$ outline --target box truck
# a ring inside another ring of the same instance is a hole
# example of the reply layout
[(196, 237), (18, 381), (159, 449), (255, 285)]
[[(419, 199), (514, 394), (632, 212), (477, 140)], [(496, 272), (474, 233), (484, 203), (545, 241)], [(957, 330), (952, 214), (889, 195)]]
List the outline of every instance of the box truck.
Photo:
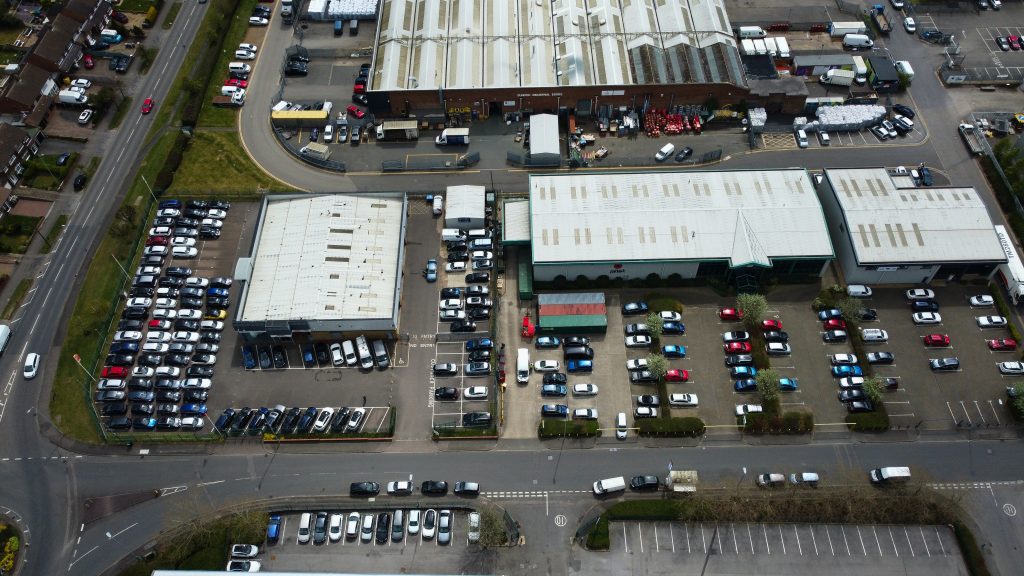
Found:
[(881, 33), (888, 34), (891, 32), (891, 24), (884, 12), (884, 6), (881, 4), (877, 4), (873, 6), (872, 13), (872, 18)]
[(863, 57), (858, 55), (852, 56), (853, 64), (853, 70), (855, 74), (855, 82), (858, 84), (864, 84), (867, 79), (868, 70)]
[(855, 76), (854, 70), (832, 69), (821, 75), (819, 81), (823, 84), (842, 86), (849, 86), (853, 83)]
[(385, 121), (376, 127), (376, 139), (380, 141), (413, 140), (418, 139), (418, 124), (416, 120), (398, 120), (396, 121)]
[(783, 37), (776, 37), (775, 42), (778, 49), (778, 54), (779, 58), (790, 58), (791, 56), (790, 50), (787, 39)]
[(1006, 264), (1000, 264), (994, 273), (1008, 292), (1014, 305), (1019, 305), (1024, 296), (1024, 266), (1010, 236), (1003, 225), (996, 225), (994, 228), (1007, 260)]
[(849, 34), (866, 34), (867, 28), (863, 22), (851, 21), (853, 22), (829, 22), (828, 29), (831, 37), (835, 38), (839, 38)]
[(329, 147), (324, 144), (311, 142), (300, 149), (300, 154), (312, 158), (323, 161), (325, 161), (329, 159), (331, 152)]
[(441, 134), (435, 138), (435, 143), (438, 145), (467, 145), (470, 143), (469, 128), (448, 128), (443, 130)]

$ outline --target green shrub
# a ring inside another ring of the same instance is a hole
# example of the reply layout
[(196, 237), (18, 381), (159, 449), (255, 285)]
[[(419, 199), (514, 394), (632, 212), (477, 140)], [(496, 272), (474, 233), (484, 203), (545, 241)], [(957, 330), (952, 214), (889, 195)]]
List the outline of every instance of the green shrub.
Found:
[(598, 422), (591, 420), (542, 420), (538, 427), (538, 437), (543, 440), (544, 439), (567, 437), (595, 437), (601, 435)]
[(872, 432), (889, 430), (890, 424), (889, 419), (884, 404), (875, 405), (875, 412), (850, 414), (845, 418), (845, 422), (853, 425), (850, 430), (858, 432)]
[(608, 550), (610, 546), (609, 523), (607, 515), (602, 515), (588, 535), (586, 543), (587, 549), (594, 550)]
[(650, 310), (655, 313), (662, 311), (673, 311), (683, 313), (684, 309), (683, 305), (678, 299), (659, 293), (649, 293), (644, 296), (644, 300), (648, 305)]
[[(1007, 318), (1012, 318), (1013, 316), (999, 286), (991, 282), (988, 286), (990, 294), (992, 294), (996, 307), (1001, 315)], [(1019, 331), (1013, 322), (1008, 322), (1007, 326), (1011, 337), (1019, 343), (1024, 342)]]
[(688, 417), (676, 418), (669, 418), (643, 419), (638, 422), (638, 435), (643, 436), (686, 437), (695, 437), (703, 435), (705, 431), (705, 423), (698, 417)]

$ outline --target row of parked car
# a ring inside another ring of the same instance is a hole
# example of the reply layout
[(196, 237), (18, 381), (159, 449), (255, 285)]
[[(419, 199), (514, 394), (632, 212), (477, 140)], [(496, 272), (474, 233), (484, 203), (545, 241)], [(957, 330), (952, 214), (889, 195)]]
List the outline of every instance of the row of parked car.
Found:
[[(410, 537), (418, 536), (427, 541), (436, 540), (439, 545), (450, 545), (454, 534), (454, 514), (449, 509), (406, 510), (400, 509), (392, 512), (387, 511), (362, 513), (355, 511), (345, 513), (304, 513), (300, 516), (297, 539), (299, 544), (323, 545), (328, 541), (333, 542), (358, 540), (368, 544), (374, 541), (378, 544), (401, 543), (407, 532)], [(480, 517), (478, 512), (471, 512), (468, 516), (467, 539), (471, 544), (480, 540)], [(280, 532), (280, 518), (272, 516), (268, 534), (268, 541), (276, 523), (276, 530)]]
[(214, 423), (214, 428), (226, 434), (254, 434), (267, 432), (282, 435), (299, 434), (358, 433), (366, 422), (367, 408), (357, 408), (341, 407), (305, 408), (293, 407), (289, 409), (282, 405), (278, 405), (272, 408), (226, 408)]
[[(488, 297), (489, 291), (487, 286), (475, 285), (465, 288), (452, 287), (442, 289), (440, 293), (438, 318), (440, 322), (449, 323), (450, 332), (472, 332), (476, 331), (478, 320), (489, 320), (494, 302)], [(490, 267), (492, 253), (488, 251), (473, 251), (474, 258), (478, 256), (489, 258), (485, 261)], [(453, 255), (459, 255), (466, 258), (466, 252), (457, 253), (449, 251), (448, 255), (450, 262)]]
[(206, 406), (230, 300), (231, 277), (198, 278), (190, 268), (178, 266), (164, 267), (168, 246), (195, 250), (195, 238), (205, 229), (207, 238), (219, 237), (221, 223), (231, 206), (228, 202), (163, 200), (159, 205), (156, 219), (146, 241), (144, 254), (132, 283), (127, 302), (97, 384), (95, 399), (103, 416), (109, 417), (108, 428), (116, 430), (198, 430), (202, 428), (207, 410)]

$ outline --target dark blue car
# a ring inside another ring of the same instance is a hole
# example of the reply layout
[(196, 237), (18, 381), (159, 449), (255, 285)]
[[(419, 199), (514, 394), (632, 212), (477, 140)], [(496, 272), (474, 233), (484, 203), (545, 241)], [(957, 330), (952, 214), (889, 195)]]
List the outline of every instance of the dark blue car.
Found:
[(302, 352), (303, 362), (306, 367), (316, 367), (317, 365), (314, 350), (312, 344), (303, 348)]
[(229, 290), (225, 288), (214, 287), (210, 287), (207, 291), (207, 296), (214, 297), (225, 298), (229, 296)]
[(251, 346), (243, 346), (242, 349), (243, 361), (245, 369), (256, 369), (257, 364), (254, 351)]
[(574, 360), (567, 363), (567, 371), (570, 373), (593, 372), (593, 361), (589, 360)]
[(170, 199), (168, 200), (164, 200), (159, 202), (159, 209), (163, 209), (167, 208), (174, 209), (180, 209), (182, 206), (182, 201), (175, 199)]
[(680, 335), (685, 334), (685, 326), (682, 322), (669, 321), (663, 323), (663, 328), (662, 330), (663, 334), (673, 334)]
[(207, 414), (207, 407), (205, 404), (190, 403), (184, 404), (181, 408), (181, 413), (184, 415), (189, 415), (198, 416)]
[(280, 535), (282, 520), (280, 515), (275, 514), (270, 516), (270, 517), (267, 529), (267, 540), (268, 544), (274, 544), (278, 542)]
[(465, 343), (465, 351), (482, 350), (489, 350), (493, 349), (494, 345), (492, 340), (488, 338), (484, 338), (480, 339), (470, 340)]
[(551, 417), (564, 418), (568, 416), (568, 406), (559, 404), (547, 404), (541, 406), (541, 417)]
[(230, 426), (235, 415), (235, 410), (231, 408), (226, 408), (220, 417), (219, 415), (213, 427), (219, 430), (226, 430)]
[(734, 392), (757, 392), (757, 385), (755, 379), (741, 379), (734, 382)]
[(933, 300), (913, 300), (910, 304), (912, 312), (935, 312), (939, 311), (940, 307), (939, 303)]

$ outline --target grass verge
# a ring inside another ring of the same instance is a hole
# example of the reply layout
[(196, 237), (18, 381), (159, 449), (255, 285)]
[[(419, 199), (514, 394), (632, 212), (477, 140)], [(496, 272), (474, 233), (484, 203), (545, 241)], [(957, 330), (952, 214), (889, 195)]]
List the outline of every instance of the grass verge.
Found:
[(227, 67), (229, 62), (233, 61), (234, 49), (243, 39), (250, 28), (248, 18), (256, 4), (258, 0), (241, 0), (233, 18), (225, 34), (223, 45), (225, 48), (217, 59), (214, 68), (213, 76), (205, 87), (205, 93), (202, 94), (203, 106), (196, 125), (200, 127), (235, 127), (240, 109), (214, 107), (211, 103), (213, 96), (220, 96), (220, 89), (223, 84), (220, 80), (227, 77)]
[(228, 559), (228, 553), (232, 544), (243, 543), (262, 545), (267, 515), (260, 512), (246, 512), (231, 515), (209, 522), (197, 524), (193, 529), (177, 534), (169, 534), (157, 545), (154, 558), (148, 561), (140, 561), (121, 572), (121, 576), (148, 576), (156, 570), (165, 569), (222, 571)]
[(131, 109), (133, 100), (131, 97), (124, 97), (116, 107), (110, 123), (110, 129), (116, 129), (124, 119), (128, 111)]
[(42, 218), (9, 214), (0, 221), (0, 253), (23, 254), (27, 249), (31, 241), (33, 233)]
[(182, 2), (176, 2), (170, 7), (168, 12), (163, 22), (162, 27), (165, 31), (171, 29), (180, 10), (182, 6)]
[(181, 164), (168, 191), (179, 196), (217, 195), (234, 197), (243, 200), (257, 200), (262, 197), (257, 188), (279, 188), (283, 191), (291, 190), (268, 176), (253, 163), (242, 147), (239, 135), (235, 132), (212, 132), (196, 131), (191, 141)]
[(143, 14), (147, 12), (150, 6), (154, 4), (153, 0), (123, 0), (117, 5), (117, 9), (122, 12), (128, 12), (132, 13)]
[(10, 299), (4, 309), (1, 317), (6, 320), (10, 320), (20, 306), (32, 284), (32, 278), (24, 278), (18, 285), (12, 294)]
[(46, 254), (50, 252), (53, 245), (69, 219), (67, 215), (61, 214), (53, 224), (45, 237), (46, 241), (39, 251), (42, 254)]

